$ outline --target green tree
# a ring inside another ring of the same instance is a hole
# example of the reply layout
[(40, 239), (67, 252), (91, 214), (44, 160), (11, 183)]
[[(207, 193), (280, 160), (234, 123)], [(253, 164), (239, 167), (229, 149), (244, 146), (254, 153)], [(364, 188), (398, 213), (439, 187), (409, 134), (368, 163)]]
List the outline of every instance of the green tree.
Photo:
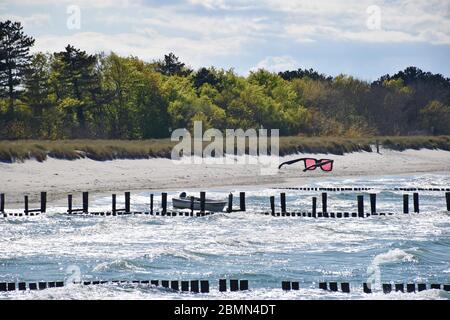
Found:
[(197, 90), (205, 84), (209, 84), (210, 86), (215, 87), (220, 83), (220, 80), (216, 73), (216, 70), (213, 68), (200, 68), (193, 76), (193, 84), (194, 86)]
[(16, 87), (20, 85), (24, 71), (30, 62), (30, 55), (29, 50), (33, 45), (35, 40), (31, 37), (24, 34), (23, 32), (23, 28), (20, 22), (13, 22), (9, 20), (0, 23), (0, 94), (9, 98), (9, 115), (12, 116), (14, 109), (14, 100), (17, 98), (18, 94)]
[(429, 102), (426, 107), (422, 109), (420, 113), (423, 117), (423, 121), (424, 127), (428, 129), (432, 134), (450, 134), (450, 106), (446, 105), (439, 101), (435, 100)]
[[(87, 121), (86, 110), (95, 103), (96, 95), (99, 94), (100, 85), (99, 75), (96, 68), (97, 64), (97, 56), (88, 54), (84, 51), (77, 49), (70, 45), (68, 45), (65, 50), (54, 54), (54, 59), (52, 69), (54, 76), (56, 93), (59, 100), (68, 108), (75, 110), (76, 117), (79, 127), (76, 134), (82, 136), (87, 134)], [(66, 102), (62, 101), (67, 98)]]
[(169, 55), (165, 55), (163, 60), (156, 63), (156, 71), (157, 71), (167, 76), (171, 76), (175, 75), (180, 76), (187, 76), (191, 74), (192, 70), (186, 67), (186, 65), (180, 61), (179, 62), (179, 58), (172, 53), (167, 54)]
[(36, 138), (41, 136), (41, 127), (48, 125), (48, 123), (44, 124), (44, 110), (53, 107), (51, 96), (51, 89), (49, 85), (50, 73), (49, 57), (42, 53), (38, 53), (33, 56), (29, 65), (25, 71), (23, 80), (25, 88), (24, 101), (31, 108), (33, 116), (33, 120), (31, 124), (34, 129)]

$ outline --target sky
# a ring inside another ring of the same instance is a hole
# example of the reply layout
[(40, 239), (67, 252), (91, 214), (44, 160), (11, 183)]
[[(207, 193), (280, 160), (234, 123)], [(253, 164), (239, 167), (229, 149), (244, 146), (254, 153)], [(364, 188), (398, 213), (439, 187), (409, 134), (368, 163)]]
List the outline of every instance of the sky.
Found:
[(232, 68), (239, 74), (246, 75), (251, 71), (261, 68), (276, 72), (301, 68), (312, 68), (320, 72), (335, 76), (342, 73), (371, 81), (385, 74), (392, 74), (409, 66), (416, 66), (424, 70), (450, 77), (450, 0), (430, 0), (426, 1), (408, 0), (318, 0), (314, 1), (296, 0), (74, 0), (0, 0), (0, 21), (11, 20), (23, 22), (25, 32), (36, 39), (33, 51), (55, 52), (62, 51), (68, 43), (90, 53), (114, 51), (118, 54), (127, 56), (132, 55), (148, 61), (159, 59), (171, 51), (188, 65), (194, 68), (213, 66), (226, 69)]

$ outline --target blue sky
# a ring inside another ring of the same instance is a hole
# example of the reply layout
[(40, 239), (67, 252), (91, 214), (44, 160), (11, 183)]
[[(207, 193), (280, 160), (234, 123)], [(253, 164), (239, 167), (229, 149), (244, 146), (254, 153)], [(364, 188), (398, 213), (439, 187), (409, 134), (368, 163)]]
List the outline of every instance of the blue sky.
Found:
[[(346, 73), (365, 80), (373, 80), (386, 73), (393, 73), (411, 65), (450, 77), (450, 0), (439, 1), (395, 0), (373, 1), (359, 0), (325, 0), (321, 1), (289, 0), (111, 0), (0, 0), (0, 20), (11, 19), (23, 22), (26, 33), (36, 37), (35, 51), (60, 51), (69, 43), (89, 52), (112, 51), (122, 55), (134, 55), (148, 61), (161, 58), (165, 53), (173, 52), (193, 68), (212, 65), (221, 68), (233, 68), (240, 74), (246, 75), (249, 71), (262, 68), (274, 71), (302, 68), (312, 68), (331, 75)], [(80, 9), (80, 29), (67, 28), (67, 21), (72, 15), (66, 12), (71, 5)]]

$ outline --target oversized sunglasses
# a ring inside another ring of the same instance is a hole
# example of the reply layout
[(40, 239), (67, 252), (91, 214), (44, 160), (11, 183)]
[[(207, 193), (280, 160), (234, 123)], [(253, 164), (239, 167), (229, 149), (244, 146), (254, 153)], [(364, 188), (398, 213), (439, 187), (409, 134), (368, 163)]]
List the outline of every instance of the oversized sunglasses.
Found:
[(302, 171), (305, 172), (309, 170), (314, 170), (318, 167), (319, 167), (324, 171), (328, 171), (326, 172), (332, 171), (333, 167), (333, 164), (334, 160), (328, 159), (303, 158), (299, 158), (301, 159), (296, 159), (284, 162), (280, 164), (278, 168), (279, 168), (280, 170), (283, 165), (288, 165), (303, 161), (306, 168)]

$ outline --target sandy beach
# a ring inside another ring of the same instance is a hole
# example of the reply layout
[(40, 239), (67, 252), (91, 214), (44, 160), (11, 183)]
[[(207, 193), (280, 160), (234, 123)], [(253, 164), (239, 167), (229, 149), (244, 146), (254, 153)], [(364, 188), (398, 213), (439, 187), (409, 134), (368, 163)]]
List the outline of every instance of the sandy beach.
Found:
[(23, 194), (29, 194), (31, 201), (37, 200), (40, 191), (47, 191), (50, 201), (65, 198), (65, 194), (86, 191), (98, 193), (151, 190), (174, 190), (245, 186), (254, 185), (289, 185), (296, 186), (305, 185), (312, 181), (334, 177), (349, 177), (442, 172), (450, 171), (450, 152), (435, 150), (409, 150), (401, 152), (382, 149), (381, 154), (364, 152), (352, 153), (341, 156), (320, 154), (299, 154), (280, 158), (280, 161), (302, 157), (328, 158), (334, 160), (334, 170), (330, 173), (319, 170), (303, 172), (303, 167), (300, 163), (282, 168), (276, 175), (261, 175), (259, 165), (174, 164), (171, 160), (165, 159), (99, 161), (84, 159), (71, 161), (51, 159), (40, 163), (33, 160), (12, 164), (0, 163), (0, 175), (1, 191), (7, 194), (8, 206), (23, 202)]

